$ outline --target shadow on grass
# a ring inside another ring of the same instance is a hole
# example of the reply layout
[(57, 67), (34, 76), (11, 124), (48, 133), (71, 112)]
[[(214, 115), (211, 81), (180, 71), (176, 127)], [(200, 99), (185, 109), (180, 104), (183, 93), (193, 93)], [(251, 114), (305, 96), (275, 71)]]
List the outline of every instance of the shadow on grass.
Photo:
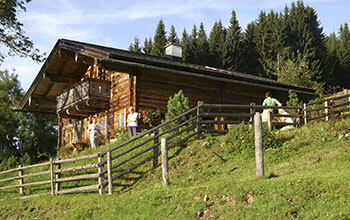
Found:
[(266, 179), (270, 179), (279, 177), (280, 176), (273, 173), (270, 173), (267, 177), (266, 175)]

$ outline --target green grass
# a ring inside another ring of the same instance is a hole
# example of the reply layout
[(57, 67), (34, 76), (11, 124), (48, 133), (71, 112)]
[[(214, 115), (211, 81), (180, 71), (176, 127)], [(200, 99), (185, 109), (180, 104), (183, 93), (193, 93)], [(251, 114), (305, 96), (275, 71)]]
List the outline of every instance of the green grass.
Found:
[[(285, 219), (293, 218), (308, 219), (350, 219), (350, 119), (311, 123), (306, 127), (287, 132), (274, 132), (270, 135), (275, 138), (276, 143), (264, 151), (265, 167), (265, 178), (255, 178), (255, 158), (253, 148), (248, 144), (249, 140), (236, 138), (234, 143), (229, 142), (229, 136), (219, 136), (205, 135), (204, 140), (192, 140), (188, 144), (174, 148), (169, 153), (170, 159), (169, 164), (170, 186), (163, 189), (160, 168), (143, 173), (151, 168), (150, 163), (137, 170), (132, 174), (116, 182), (115, 193), (111, 196), (105, 195), (101, 196), (94, 192), (80, 193), (56, 196), (45, 196), (21, 200), (9, 198), (19, 194), (9, 192), (0, 194), (3, 199), (0, 203), (0, 219), (12, 218), (65, 219), (194, 219), (198, 218), (213, 219)], [(241, 149), (242, 143), (247, 143), (247, 149)], [(94, 151), (90, 150), (86, 154), (90, 154)], [(209, 198), (204, 202), (205, 196)]]

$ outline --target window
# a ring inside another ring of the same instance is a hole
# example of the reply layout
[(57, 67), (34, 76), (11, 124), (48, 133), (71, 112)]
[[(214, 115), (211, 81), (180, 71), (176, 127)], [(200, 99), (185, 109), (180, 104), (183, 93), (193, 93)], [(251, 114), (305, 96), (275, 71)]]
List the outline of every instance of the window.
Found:
[(116, 112), (115, 111), (115, 116), (114, 119), (115, 117), (114, 121), (115, 120), (114, 124), (114, 128), (118, 129), (122, 129), (126, 127), (126, 108), (121, 110), (120, 110)]
[(69, 145), (71, 144), (73, 140), (73, 136), (71, 130), (70, 132), (66, 132), (66, 136), (65, 140), (66, 138), (66, 143), (64, 144)]
[(106, 126), (106, 122), (104, 119), (102, 126), (103, 128), (102, 133), (105, 137), (105, 133), (106, 129), (105, 130)]

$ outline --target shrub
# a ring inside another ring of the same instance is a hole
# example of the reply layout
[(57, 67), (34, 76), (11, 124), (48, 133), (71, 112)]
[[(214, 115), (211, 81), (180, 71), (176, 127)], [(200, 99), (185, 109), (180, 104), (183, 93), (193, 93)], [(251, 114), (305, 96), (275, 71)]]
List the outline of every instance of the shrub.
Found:
[(32, 161), (31, 162), (31, 158), (28, 153), (25, 153), (20, 159), (20, 163), (22, 166), (29, 165), (30, 165)]
[[(229, 132), (224, 138), (224, 143), (226, 148), (229, 152), (227, 153), (239, 153), (246, 156), (251, 156), (255, 151), (255, 144), (254, 129), (250, 129), (248, 125), (243, 123), (233, 126), (229, 131)], [(273, 132), (269, 131), (266, 124), (264, 122), (263, 127), (263, 145), (264, 149), (280, 147), (282, 143)]]

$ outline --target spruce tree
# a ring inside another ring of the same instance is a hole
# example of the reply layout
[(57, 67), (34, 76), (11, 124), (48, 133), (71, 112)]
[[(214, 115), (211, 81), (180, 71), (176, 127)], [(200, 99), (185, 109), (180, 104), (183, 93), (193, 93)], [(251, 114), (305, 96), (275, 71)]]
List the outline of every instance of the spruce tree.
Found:
[(307, 56), (309, 65), (310, 72), (313, 76), (312, 80), (314, 81), (321, 82), (325, 77), (322, 71), (325, 67), (324, 60), (326, 56), (325, 52), (326, 52), (324, 41), (325, 38), (323, 32), (322, 28), (318, 20), (317, 15), (314, 9), (308, 6), (305, 7), (303, 1), (297, 1), (297, 3), (292, 3), (288, 14), (285, 14), (286, 23), (288, 32), (288, 35), (286, 40), (290, 50), (290, 54), (294, 55), (294, 60), (298, 59), (296, 56), (300, 53), (302, 57)]
[(170, 33), (168, 39), (168, 43), (179, 43), (179, 40), (176, 32), (175, 29), (174, 25), (172, 25), (170, 31)]
[(187, 62), (195, 64), (198, 64), (199, 59), (198, 56), (198, 34), (196, 25), (194, 25), (192, 29), (191, 36), (190, 34), (189, 44), (187, 52)]
[(339, 62), (340, 65), (337, 77), (339, 80), (339, 85), (345, 88), (350, 88), (350, 34), (349, 27), (347, 23), (343, 24), (345, 26), (341, 25), (339, 33), (340, 34), (339, 39), (339, 49), (337, 55)]
[(149, 39), (145, 38), (144, 43), (144, 45), (142, 49), (145, 54), (151, 54), (153, 46), (152, 40), (151, 37)]
[(182, 52), (183, 56), (183, 60), (186, 62), (190, 62), (187, 60), (189, 60), (193, 59), (191, 58), (189, 53), (190, 43), (190, 39), (188, 34), (185, 28), (184, 29), (184, 30), (182, 34), (181, 42), (183, 46)]
[[(167, 121), (172, 119), (189, 110), (190, 109), (189, 102), (189, 98), (184, 96), (183, 92), (181, 89), (178, 93), (174, 94), (174, 96), (173, 97), (169, 97), (167, 108), (168, 109), (166, 119)], [(184, 116), (180, 118), (172, 123), (171, 124), (170, 126), (175, 125), (176, 125), (185, 121), (188, 119), (188, 116)]]
[(233, 10), (231, 14), (230, 25), (226, 33), (225, 46), (223, 52), (223, 65), (225, 69), (238, 71), (242, 64), (243, 60), (242, 61), (242, 56), (243, 36), (241, 32), (241, 28), (239, 25), (238, 20), (237, 20), (235, 11)]
[(202, 65), (208, 65), (209, 58), (208, 60), (209, 48), (208, 39), (205, 31), (203, 23), (201, 23), (199, 29), (198, 34), (198, 38), (197, 42), (198, 46), (198, 52), (197, 57), (198, 55), (198, 60), (197, 64)]
[(259, 61), (259, 54), (256, 47), (255, 36), (256, 22), (252, 22), (247, 25), (247, 26), (246, 30), (244, 34), (243, 43), (243, 50), (244, 48), (243, 57), (244, 62), (243, 60), (244, 65), (240, 68), (241, 71), (246, 73), (259, 76), (263, 76), (265, 75), (262, 67)]
[(257, 21), (257, 25), (255, 31), (254, 37), (257, 51), (259, 55), (259, 61), (264, 70), (264, 75), (270, 78), (276, 79), (276, 75), (280, 68), (280, 63), (284, 56), (287, 52), (287, 48), (285, 41), (286, 35), (283, 21), (282, 16), (277, 13), (273, 11), (267, 14), (262, 10)]
[(134, 43), (131, 43), (129, 47), (129, 51), (140, 53), (141, 53), (141, 48), (139, 39), (136, 37), (135, 36)]
[(220, 22), (215, 22), (212, 29), (210, 33), (209, 41), (209, 56), (210, 58), (209, 65), (213, 67), (222, 68), (223, 66), (223, 52), (225, 44), (225, 30), (222, 24), (221, 20), (218, 21)]
[(338, 77), (340, 67), (339, 60), (337, 54), (339, 51), (339, 41), (337, 38), (335, 33), (333, 31), (327, 38), (326, 36), (325, 45), (327, 49), (327, 59), (325, 64), (327, 75), (328, 73), (327, 82), (326, 80), (327, 85), (331, 86), (335, 86), (339, 85), (340, 81)]
[(166, 40), (166, 35), (165, 26), (162, 20), (163, 19), (161, 19), (158, 24), (157, 27), (153, 42), (153, 45), (151, 54), (157, 56), (165, 56), (165, 47), (167, 39)]

